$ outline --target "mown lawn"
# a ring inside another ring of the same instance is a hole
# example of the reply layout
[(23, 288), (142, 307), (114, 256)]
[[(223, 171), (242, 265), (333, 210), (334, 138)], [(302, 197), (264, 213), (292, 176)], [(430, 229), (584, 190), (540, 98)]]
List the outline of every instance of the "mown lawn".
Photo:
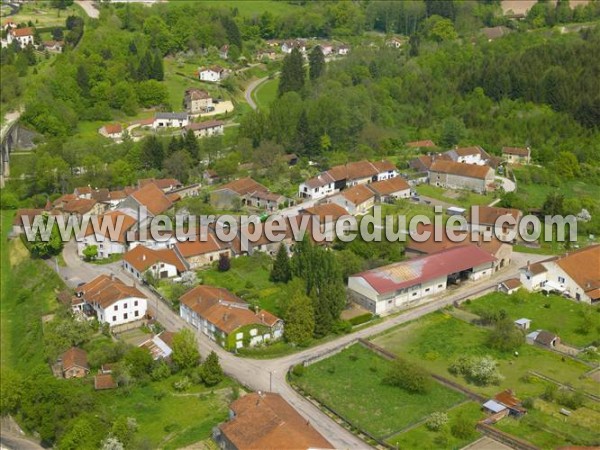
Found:
[[(395, 446), (400, 449), (420, 449), (425, 450), (434, 449), (458, 449), (463, 447), (472, 442), (480, 437), (480, 433), (475, 431), (475, 424), (485, 416), (481, 409), (481, 405), (475, 402), (467, 402), (447, 411), (449, 420), (448, 424), (439, 431), (431, 431), (423, 424), (388, 439), (388, 443)], [(453, 422), (458, 416), (468, 418), (469, 421), (473, 423), (473, 433), (470, 437), (461, 439), (453, 436), (449, 430)]]
[(486, 205), (493, 201), (495, 197), (483, 195), (468, 191), (455, 191), (426, 184), (420, 184), (416, 189), (419, 195), (430, 197), (438, 200), (446, 202), (459, 207), (468, 208), (474, 205)]
[(212, 6), (230, 9), (237, 9), (238, 13), (242, 16), (250, 17), (259, 16), (267, 11), (275, 15), (279, 15), (291, 13), (302, 14), (302, 8), (296, 4), (285, 1), (268, 1), (258, 0), (254, 1), (242, 0), (209, 0), (205, 3)]
[(21, 3), (21, 7), (18, 13), (10, 18), (17, 23), (27, 23), (31, 21), (35, 27), (39, 28), (48, 27), (65, 27), (66, 18), (71, 15), (81, 16), (85, 14), (82, 9), (75, 4), (63, 10), (46, 7), (50, 2), (34, 2), (32, 3)]
[[(518, 397), (522, 398), (539, 396), (545, 390), (545, 384), (536, 378), (524, 377), (528, 371), (533, 370), (561, 382), (596, 394), (599, 386), (588, 377), (581, 377), (591, 368), (569, 358), (563, 358), (556, 353), (526, 344), (520, 346), (517, 357), (512, 352), (503, 353), (490, 349), (486, 344), (489, 331), (484, 328), (470, 324), (443, 313), (434, 313), (380, 335), (373, 339), (374, 343), (394, 353), (420, 364), (431, 372), (441, 375), (485, 396), (492, 396), (504, 389), (513, 389)], [(498, 361), (499, 372), (505, 377), (498, 386), (480, 386), (467, 383), (463, 377), (451, 375), (447, 369), (459, 356), (484, 356), (489, 354)]]
[(272, 102), (274, 101), (277, 95), (279, 80), (278, 78), (274, 78), (274, 79), (266, 81), (259, 85), (253, 93), (253, 97), (259, 109), (263, 110), (267, 110)]
[(223, 287), (243, 298), (250, 303), (256, 302), (263, 308), (277, 315), (280, 314), (279, 303), (284, 285), (273, 283), (269, 279), (272, 262), (271, 256), (261, 253), (256, 253), (252, 256), (245, 256), (237, 258), (231, 260), (231, 269), (226, 272), (219, 272), (215, 266), (198, 272), (198, 279), (202, 281), (202, 284)]
[[(582, 303), (578, 303), (555, 295), (546, 296), (540, 293), (531, 293), (521, 290), (511, 296), (503, 293), (491, 293), (474, 301), (470, 304), (463, 304), (464, 309), (477, 314), (482, 311), (497, 311), (504, 310), (511, 319), (527, 318), (532, 320), (531, 330), (544, 329), (558, 334), (565, 343), (577, 346), (584, 346), (600, 339), (600, 309)], [(583, 327), (584, 318), (583, 317), (584, 311), (592, 315), (592, 327)]]
[(433, 383), (430, 391), (425, 394), (412, 394), (400, 388), (387, 385), (381, 381), (393, 364), (360, 345), (356, 344), (338, 354), (307, 367), (301, 377), (295, 378), (295, 382), (306, 392), (339, 413), (356, 426), (367, 431), (377, 437), (384, 439), (436, 411), (444, 411), (463, 400), (464, 396), (437, 383)]

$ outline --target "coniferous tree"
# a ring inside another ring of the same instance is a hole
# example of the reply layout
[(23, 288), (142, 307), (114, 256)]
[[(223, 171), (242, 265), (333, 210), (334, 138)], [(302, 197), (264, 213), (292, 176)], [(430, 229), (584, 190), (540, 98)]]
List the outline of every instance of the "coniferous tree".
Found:
[(86, 98), (89, 94), (89, 88), (90, 90), (89, 81), (89, 77), (88, 73), (86, 69), (83, 65), (79, 65), (77, 69), (76, 79), (77, 83), (81, 90), (82, 95)]
[(161, 170), (162, 166), (162, 163), (164, 159), (164, 151), (163, 146), (160, 140), (155, 136), (149, 136), (142, 141), (141, 154), (141, 158), (142, 164), (145, 168), (150, 169), (152, 168)]
[(296, 128), (296, 151), (299, 155), (303, 156), (307, 156), (311, 155), (315, 146), (316, 140), (314, 135), (310, 127), (306, 110), (302, 110), (301, 114), (300, 114)]
[(270, 275), (270, 280), (274, 282), (281, 282), (286, 283), (292, 278), (291, 265), (289, 259), (288, 252), (285, 244), (281, 243), (276, 256)]
[(153, 53), (152, 64), (150, 78), (154, 79), (158, 81), (163, 81), (164, 77), (164, 72), (163, 59), (159, 49), (155, 49)]
[(278, 95), (281, 96), (285, 93), (291, 91), (300, 92), (304, 86), (305, 79), (305, 75), (302, 56), (300, 52), (297, 48), (294, 48), (291, 53), (284, 58), (278, 89)]
[(325, 60), (322, 49), (318, 44), (316, 47), (314, 47), (309, 56), (309, 76), (310, 80), (314, 80), (320, 77), (324, 74), (325, 70)]
[(193, 131), (194, 130), (188, 130), (184, 137), (183, 148), (188, 151), (191, 157), (195, 160), (197, 160), (199, 156), (199, 146), (198, 141)]
[(236, 23), (232, 18), (226, 16), (221, 19), (221, 22), (226, 33), (228, 42), (232, 45), (235, 45), (241, 52), (243, 44), (240, 31)]
[(221, 272), (225, 272), (230, 270), (231, 264), (229, 256), (225, 253), (221, 253), (218, 264), (218, 270)]
[(153, 64), (152, 57), (150, 51), (146, 51), (142, 58), (141, 58), (138, 66), (137, 75), (137, 81), (143, 81), (148, 79), (151, 77)]
[(220, 365), (218, 355), (212, 350), (202, 365), (202, 378), (204, 382), (207, 386), (213, 386), (217, 384), (223, 380), (224, 376), (223, 371)]

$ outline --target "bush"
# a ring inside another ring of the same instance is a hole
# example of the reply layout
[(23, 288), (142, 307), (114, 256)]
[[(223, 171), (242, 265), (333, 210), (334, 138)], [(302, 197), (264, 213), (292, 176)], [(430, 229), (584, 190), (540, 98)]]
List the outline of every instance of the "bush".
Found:
[(191, 385), (191, 383), (190, 379), (186, 376), (175, 382), (173, 384), (173, 388), (178, 391), (184, 391), (188, 389)]
[(298, 364), (294, 366), (292, 370), (292, 374), (297, 377), (302, 377), (304, 374), (304, 370), (305, 368), (303, 364)]
[(578, 391), (572, 392), (565, 390), (559, 390), (556, 400), (559, 404), (573, 410), (580, 408), (584, 403), (585, 397), (582, 393)]
[(474, 434), (475, 428), (474, 424), (467, 417), (463, 415), (458, 415), (451, 426), (451, 432), (454, 437), (461, 439), (468, 439)]
[(430, 376), (423, 368), (400, 358), (397, 358), (383, 380), (383, 383), (394, 386), (399, 387), (409, 392), (416, 393), (426, 393), (430, 388), (431, 383)]
[(373, 314), (371, 313), (366, 313), (349, 319), (349, 323), (353, 326), (359, 325), (365, 323), (369, 321), (373, 318)]
[(534, 409), (535, 405), (535, 400), (533, 397), (529, 397), (522, 401), (522, 406), (527, 409)]
[(485, 386), (491, 384), (498, 384), (504, 377), (497, 371), (497, 362), (489, 356), (485, 356), (483, 357), (460, 357), (448, 368), (449, 372), (455, 375), (462, 375), (468, 381), (478, 385)]
[(447, 414), (442, 412), (435, 412), (427, 417), (425, 424), (428, 429), (432, 431), (438, 431), (447, 424), (449, 419)]

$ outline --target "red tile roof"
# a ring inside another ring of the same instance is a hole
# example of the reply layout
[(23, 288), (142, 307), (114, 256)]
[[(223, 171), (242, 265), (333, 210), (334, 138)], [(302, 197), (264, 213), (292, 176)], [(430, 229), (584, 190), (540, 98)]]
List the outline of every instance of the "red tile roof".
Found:
[(502, 149), (502, 154), (507, 154), (519, 156), (524, 157), (526, 157), (530, 155), (530, 149), (528, 148), (505, 147), (504, 147)]
[(119, 300), (133, 297), (138, 298), (146, 298), (144, 294), (134, 287), (125, 285), (122, 281), (117, 278), (112, 279), (107, 275), (101, 275), (76, 289), (77, 293), (82, 295), (85, 300), (89, 303), (95, 302), (99, 304), (102, 308), (106, 308)]
[(30, 27), (25, 27), (27, 28), (15, 28), (10, 30), (10, 32), (13, 36), (18, 37), (33, 36), (35, 32), (34, 33), (34, 28)]
[(230, 190), (240, 195), (244, 195), (255, 192), (260, 191), (269, 191), (266, 187), (249, 177), (245, 177), (228, 183), (219, 187), (214, 191), (225, 190)]
[(138, 181), (139, 187), (143, 187), (149, 184), (154, 184), (162, 190), (171, 189), (175, 189), (184, 185), (178, 180), (173, 178), (164, 178), (158, 179), (150, 178), (148, 179), (142, 179)]
[(419, 284), (488, 263), (492, 263), (497, 260), (487, 252), (474, 245), (467, 245), (450, 248), (434, 254), (396, 263), (357, 274), (352, 276), (361, 278), (380, 294), (392, 292)]
[(600, 287), (600, 244), (596, 244), (576, 251), (568, 253), (556, 259), (556, 264), (574, 280), (589, 297), (594, 299), (599, 297), (596, 292)]
[(518, 278), (510, 278), (512, 279), (508, 279), (501, 283), (506, 287), (506, 288), (510, 290), (518, 288), (518, 287), (522, 286), (522, 284)]
[(32, 208), (30, 209), (18, 209), (15, 216), (13, 220), (13, 225), (18, 226), (24, 226), (23, 221), (23, 217), (28, 217), (30, 226), (33, 222), (35, 217), (42, 214), (45, 211), (42, 209), (36, 209)]
[(318, 431), (278, 394), (270, 393), (250, 393), (233, 402), (230, 407), (235, 415), (231, 420), (221, 425), (220, 430), (237, 450), (273, 450), (292, 449), (296, 450), (315, 449), (331, 449), (335, 447), (323, 437)]
[(212, 286), (201, 285), (184, 294), (180, 299), (181, 303), (185, 305), (201, 317), (211, 323), (220, 330), (228, 334), (243, 326), (255, 324), (271, 327), (275, 325), (280, 319), (264, 309), (254, 312), (249, 309), (249, 305), (243, 300), (230, 292), (226, 289)]
[(80, 214), (82, 215), (90, 212), (98, 202), (94, 199), (79, 198), (74, 200), (69, 201), (61, 208), (64, 212), (72, 214)]
[(485, 179), (492, 170), (489, 166), (483, 165), (482, 166), (473, 164), (457, 163), (452, 161), (440, 160), (435, 160), (431, 165), (429, 169), (432, 172), (443, 173), (478, 179)]
[[(126, 243), (127, 231), (136, 223), (136, 219), (120, 211), (115, 210), (101, 215), (97, 217), (99, 227), (97, 235), (103, 235), (105, 239), (110, 239), (110, 232), (112, 228), (118, 232), (117, 242)], [(92, 222), (91, 220), (83, 236), (89, 236), (95, 234)], [(104, 230), (104, 234), (100, 233)]]
[(108, 124), (104, 125), (105, 132), (110, 135), (111, 134), (117, 134), (122, 132), (122, 127), (120, 123), (110, 123), (112, 124)]
[(210, 99), (211, 95), (206, 91), (201, 89), (195, 88), (190, 88), (185, 91), (186, 96), (190, 96), (191, 99), (194, 100)]
[(94, 377), (94, 386), (95, 390), (113, 389), (117, 387), (117, 384), (114, 379), (111, 373), (105, 374), (99, 374)]
[(409, 184), (402, 178), (397, 176), (398, 177), (390, 178), (391, 179), (375, 182), (370, 184), (368, 187), (380, 195), (390, 195), (402, 191), (406, 190), (410, 188)]
[(150, 214), (154, 216), (160, 215), (172, 207), (172, 203), (158, 186), (154, 183), (148, 183), (131, 194), (131, 196), (138, 204), (145, 206)]
[(186, 266), (173, 249), (164, 249), (156, 250), (148, 248), (142, 245), (137, 245), (137, 246), (123, 255), (123, 260), (131, 265), (140, 273), (144, 272), (156, 263), (165, 263), (176, 267), (179, 272), (182, 272), (186, 270)]
[(68, 370), (77, 367), (89, 370), (87, 354), (84, 350), (76, 347), (73, 347), (68, 350), (62, 355), (62, 362), (63, 370)]
[(317, 216), (322, 222), (328, 218), (331, 220), (336, 220), (343, 216), (349, 215), (348, 211), (341, 206), (334, 203), (329, 203), (325, 204), (322, 204), (305, 209), (303, 213)]
[[(472, 207), (477, 208), (477, 212), (479, 216), (479, 224), (488, 225), (495, 225), (498, 219), (503, 218), (507, 218), (507, 216), (513, 217), (518, 225), (519, 220), (522, 216), (522, 211), (512, 208), (505, 208), (485, 206), (476, 206)], [(473, 208), (469, 214), (468, 220), (470, 224), (473, 218)], [(508, 227), (510, 225), (506, 224), (504, 225)]]
[(434, 147), (436, 146), (434, 142), (430, 140), (422, 140), (418, 141), (414, 141), (405, 143), (407, 147), (414, 148), (421, 148)]
[(218, 239), (211, 233), (207, 233), (206, 240), (197, 239), (192, 241), (178, 242), (175, 245), (176, 248), (183, 257), (186, 258), (220, 251), (228, 248), (224, 243), (220, 243)]
[(357, 206), (362, 204), (375, 197), (374, 192), (365, 185), (360, 184), (352, 187), (341, 192), (341, 195), (348, 201)]

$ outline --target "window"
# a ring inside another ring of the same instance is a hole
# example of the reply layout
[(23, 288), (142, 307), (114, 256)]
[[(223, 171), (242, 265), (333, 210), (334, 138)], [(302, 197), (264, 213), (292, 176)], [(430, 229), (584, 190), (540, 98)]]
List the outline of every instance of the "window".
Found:
[(126, 313), (124, 313), (123, 318), (125, 320), (129, 319), (128, 318), (128, 314)]
[(417, 295), (419, 293), (417, 292), (413, 292), (412, 295), (413, 297)]
[(124, 305), (124, 309), (127, 309), (127, 305), (128, 306), (126, 302)]
[(134, 302), (134, 306), (138, 306), (138, 300), (135, 300)]
[(118, 309), (118, 305), (114, 305), (114, 310), (117, 311)]
[(112, 318), (112, 322), (116, 322), (117, 319), (116, 316), (113, 316)]
[(558, 277), (558, 282), (561, 283), (565, 283), (565, 278), (563, 277)]
[(425, 292), (429, 292), (430, 290), (430, 288), (426, 288), (425, 291)]
[(438, 287), (438, 288), (442, 288), (443, 286), (443, 284), (439, 284)]
[(134, 311), (134, 316), (137, 317), (139, 316), (139, 311), (135, 310), (137, 311)]

